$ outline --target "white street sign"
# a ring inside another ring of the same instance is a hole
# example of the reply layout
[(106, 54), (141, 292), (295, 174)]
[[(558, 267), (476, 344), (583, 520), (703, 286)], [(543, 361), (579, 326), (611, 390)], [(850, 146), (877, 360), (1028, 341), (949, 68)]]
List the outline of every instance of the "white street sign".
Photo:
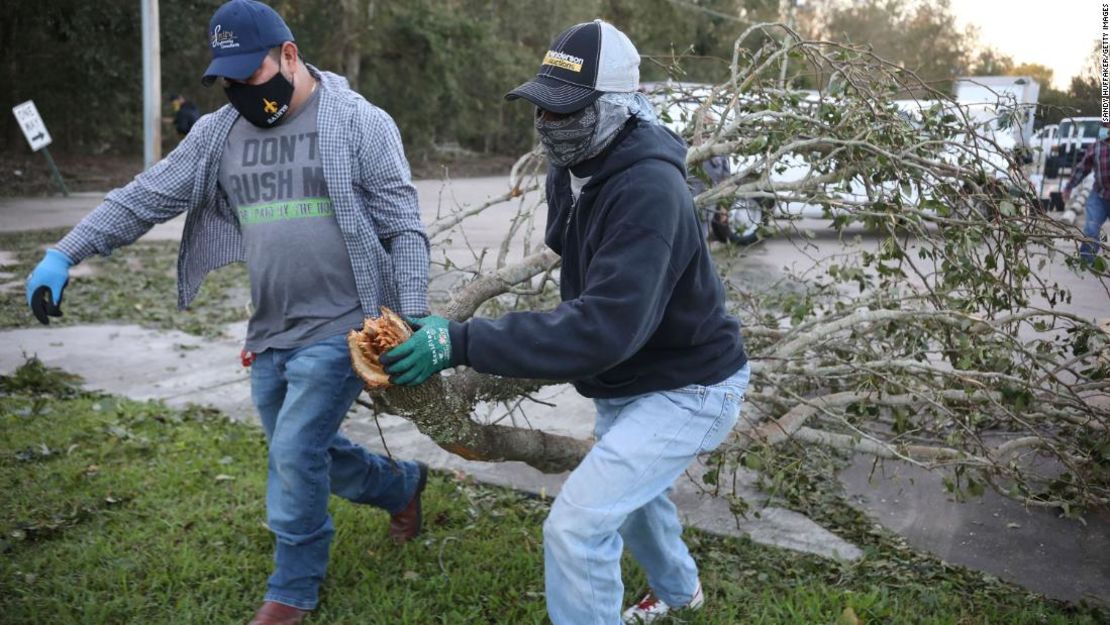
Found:
[(12, 108), (13, 112), (32, 150), (36, 151), (49, 145), (52, 141), (51, 137), (33, 102), (29, 100)]

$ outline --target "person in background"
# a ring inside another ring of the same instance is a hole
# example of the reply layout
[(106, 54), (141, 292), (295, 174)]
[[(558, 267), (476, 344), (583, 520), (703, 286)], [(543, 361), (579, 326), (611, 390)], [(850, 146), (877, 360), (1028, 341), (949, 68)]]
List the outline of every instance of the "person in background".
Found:
[(183, 137), (187, 135), (200, 116), (199, 112), (196, 106), (182, 95), (178, 94), (173, 94), (170, 98), (171, 106), (174, 112), (174, 126), (179, 136)]
[(1084, 262), (1092, 265), (1101, 247), (1101, 228), (1110, 216), (1110, 124), (1104, 123), (1099, 130), (1098, 140), (1090, 145), (1077, 165), (1063, 192), (1064, 204), (1068, 202), (1072, 190), (1079, 185), (1088, 174), (1094, 171), (1094, 185), (1085, 205), (1085, 218), (1083, 233), (1086, 240), (1080, 245), (1080, 255)]

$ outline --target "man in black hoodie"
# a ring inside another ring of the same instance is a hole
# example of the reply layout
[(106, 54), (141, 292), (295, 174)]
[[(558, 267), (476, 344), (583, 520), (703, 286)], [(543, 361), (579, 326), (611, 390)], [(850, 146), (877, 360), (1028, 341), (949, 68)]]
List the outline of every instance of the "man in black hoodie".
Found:
[(551, 164), (545, 183), (549, 209), (545, 243), (562, 257), (560, 306), (548, 312), (513, 312), (496, 319), (476, 318), (461, 324), (434, 316), (411, 321), (418, 329), (412, 338), (382, 358), (396, 384), (418, 384), (445, 367), (463, 365), (495, 375), (571, 381), (580, 393), (596, 400), (596, 445), (566, 481), (544, 525), (546, 600), (554, 625), (615, 625), (622, 621), (620, 555), (626, 545), (647, 573), (652, 591), (623, 614), (624, 623), (651, 622), (674, 608), (699, 608), (704, 600), (695, 564), (681, 538), (681, 524), (667, 491), (698, 454), (717, 448), (736, 423), (750, 374), (737, 320), (725, 312), (723, 290), (700, 230), (685, 179), (686, 146), (681, 139), (658, 123), (648, 101), (637, 92), (639, 56), (628, 37), (600, 19), (572, 27), (557, 37), (544, 58), (538, 76), (508, 94), (509, 99), (523, 98), (537, 106), (535, 124)]

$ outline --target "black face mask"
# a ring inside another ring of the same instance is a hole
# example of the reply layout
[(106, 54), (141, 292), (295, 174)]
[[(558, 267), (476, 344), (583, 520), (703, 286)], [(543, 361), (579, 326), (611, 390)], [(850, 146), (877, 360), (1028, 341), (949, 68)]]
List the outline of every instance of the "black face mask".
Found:
[(280, 70), (280, 59), (279, 70), (273, 77), (263, 84), (255, 85), (234, 82), (225, 87), (225, 92), (230, 102), (237, 111), (252, 124), (263, 129), (274, 127), (288, 114), (294, 89), (293, 83), (284, 77)]

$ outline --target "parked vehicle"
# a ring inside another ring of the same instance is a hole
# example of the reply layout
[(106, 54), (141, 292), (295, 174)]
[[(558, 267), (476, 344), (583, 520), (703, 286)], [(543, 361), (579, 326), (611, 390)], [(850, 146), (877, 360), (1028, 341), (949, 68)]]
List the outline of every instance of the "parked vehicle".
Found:
[[(970, 80), (960, 88), (968, 102), (905, 100), (894, 103), (910, 124), (920, 125), (923, 111), (936, 108), (955, 110), (971, 122), (975, 134), (960, 140), (974, 148), (974, 155), (1001, 184), (1007, 181), (1011, 166), (1011, 155), (1019, 141), (1032, 142), (1032, 106), (1026, 107), (1031, 96), (1034, 104), (1038, 87), (1033, 79), (1007, 78), (986, 87), (976, 86)], [(772, 198), (737, 197), (723, 199), (715, 205), (701, 208), (699, 214), (708, 235), (717, 240), (738, 244), (755, 243), (766, 230), (761, 228), (772, 217), (830, 219), (844, 213), (846, 209), (807, 202), (780, 202)], [(711, 92), (710, 86), (670, 83), (646, 86), (664, 123), (680, 134), (691, 137), (695, 112), (706, 116), (710, 125), (733, 114), (722, 105), (702, 108), (702, 104)], [(693, 193), (697, 195), (731, 177), (732, 173), (750, 168), (758, 157), (716, 157), (700, 164), (690, 172), (689, 182)], [(791, 154), (782, 158), (769, 178), (776, 183), (788, 183), (803, 179), (811, 170), (804, 156)], [(869, 196), (867, 187), (859, 178), (826, 190), (827, 196), (849, 202), (865, 202)], [(965, 165), (971, 149), (957, 144), (944, 147), (937, 157), (956, 165)], [(893, 182), (882, 184), (888, 192), (901, 194), (907, 203), (915, 203), (917, 190), (898, 186)], [(817, 91), (797, 91), (798, 99), (803, 103), (822, 100)], [(751, 101), (741, 100), (749, 115), (759, 110)], [(740, 184), (756, 180), (763, 172), (753, 171)], [(994, 105), (987, 100), (988, 91), (995, 98)], [(825, 96), (823, 103), (836, 103)], [(1029, 131), (1027, 139), (1023, 137), (1027, 125)]]
[(1043, 127), (1035, 132), (1031, 141), (1031, 146), (1033, 151), (1034, 169), (1035, 172), (1043, 172), (1048, 160), (1059, 141), (1059, 126), (1056, 124), (1051, 124)]
[(1046, 161), (1045, 168), (1045, 178), (1055, 178), (1059, 176), (1061, 168), (1071, 168), (1079, 160), (1086, 149), (1097, 140), (1098, 129), (1101, 125), (1101, 119), (1097, 117), (1070, 117), (1062, 120), (1059, 124), (1057, 141)]

